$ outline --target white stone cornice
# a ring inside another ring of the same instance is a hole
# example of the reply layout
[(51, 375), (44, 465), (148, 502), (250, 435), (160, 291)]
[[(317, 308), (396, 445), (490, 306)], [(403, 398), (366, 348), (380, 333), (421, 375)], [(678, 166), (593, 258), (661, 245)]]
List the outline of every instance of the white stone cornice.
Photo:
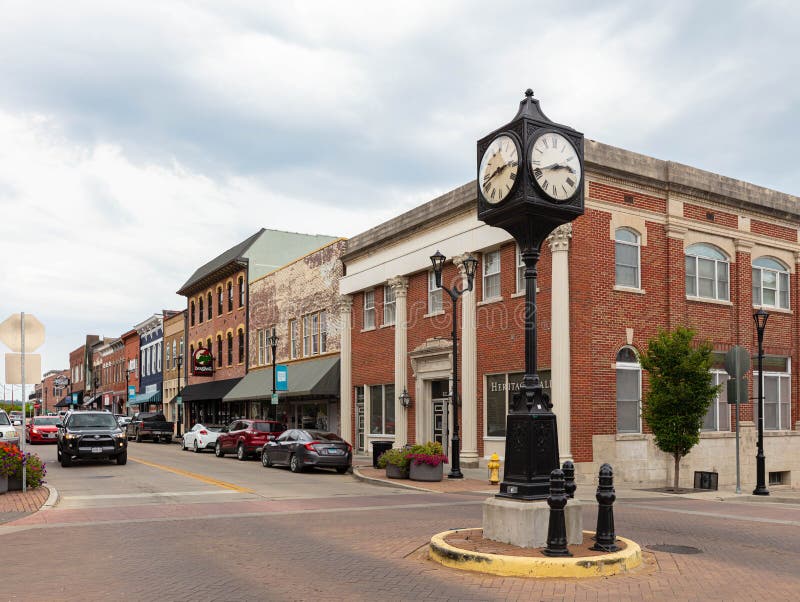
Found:
[(751, 253), (754, 246), (754, 243), (748, 240), (738, 239), (734, 239), (734, 245), (736, 252)]
[(667, 237), (670, 238), (683, 240), (686, 235), (688, 230), (685, 226), (672, 223), (666, 223), (666, 229)]
[(352, 296), (348, 295), (340, 295), (338, 301), (338, 307), (339, 313), (344, 314), (348, 314), (351, 312), (353, 303)]
[(552, 252), (569, 250), (570, 240), (572, 237), (572, 223), (565, 223), (555, 229), (546, 239), (550, 246)]
[(408, 277), (403, 276), (395, 276), (387, 281), (388, 286), (392, 288), (395, 294), (395, 297), (405, 297), (407, 294), (409, 283)]

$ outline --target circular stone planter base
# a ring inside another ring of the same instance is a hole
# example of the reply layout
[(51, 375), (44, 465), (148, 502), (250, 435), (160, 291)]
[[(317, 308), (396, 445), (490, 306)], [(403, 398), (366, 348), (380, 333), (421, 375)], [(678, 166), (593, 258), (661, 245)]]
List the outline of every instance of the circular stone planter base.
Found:
[[(641, 547), (633, 541), (617, 536), (618, 545), (623, 549), (612, 553), (588, 551), (594, 532), (584, 531), (584, 546), (568, 546), (573, 557), (549, 557), (542, 554), (541, 549), (523, 548), (482, 539), (482, 528), (445, 531), (431, 537), (429, 557), (442, 565), (458, 569), (503, 576), (549, 578), (583, 578), (609, 576), (627, 572), (642, 564)], [(488, 552), (481, 549), (504, 551), (500, 553)]]

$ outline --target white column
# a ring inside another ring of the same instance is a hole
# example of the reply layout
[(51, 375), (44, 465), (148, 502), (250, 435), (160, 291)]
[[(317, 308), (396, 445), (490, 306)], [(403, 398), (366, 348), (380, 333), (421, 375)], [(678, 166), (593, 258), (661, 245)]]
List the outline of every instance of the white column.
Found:
[[(465, 291), (461, 298), (462, 310), (460, 359), (462, 363), (460, 371), (462, 405), (460, 414), (461, 420), (461, 449), (460, 456), (461, 464), (467, 468), (474, 468), (478, 466), (478, 441), (477, 424), (478, 420), (477, 387), (477, 346), (476, 323), (476, 299), (473, 291)], [(462, 278), (460, 288), (466, 288), (467, 282), (464, 266), (464, 260), (469, 256), (468, 252), (454, 258), (454, 263), (457, 267)]]
[(572, 225), (568, 223), (555, 229), (548, 238), (552, 257), (552, 301), (551, 314), (552, 318), (551, 341), (551, 388), (553, 411), (558, 419), (558, 438), (560, 462), (572, 459), (570, 443), (571, 420), (570, 347), (569, 292), (569, 274), (568, 261), (569, 241), (572, 236)]
[(339, 298), (340, 330), (340, 432), (343, 439), (351, 444), (355, 445), (353, 438), (352, 423), (354, 416), (353, 406), (352, 365), (351, 320), (352, 298), (348, 295), (344, 295)]
[(395, 427), (395, 442), (394, 447), (403, 447), (408, 441), (408, 433), (407, 410), (401, 404), (399, 397), (407, 387), (407, 364), (408, 360), (407, 347), (407, 301), (408, 281), (407, 277), (397, 276), (388, 280), (389, 286), (393, 289), (395, 296), (395, 332), (394, 347)]

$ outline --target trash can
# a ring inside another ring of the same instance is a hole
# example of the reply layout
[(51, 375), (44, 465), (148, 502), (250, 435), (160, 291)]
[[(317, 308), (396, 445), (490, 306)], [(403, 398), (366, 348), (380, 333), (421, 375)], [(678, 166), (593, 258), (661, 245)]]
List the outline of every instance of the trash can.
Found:
[(373, 467), (376, 468), (378, 467), (378, 458), (385, 452), (392, 448), (393, 442), (389, 441), (376, 441), (372, 443), (373, 459)]

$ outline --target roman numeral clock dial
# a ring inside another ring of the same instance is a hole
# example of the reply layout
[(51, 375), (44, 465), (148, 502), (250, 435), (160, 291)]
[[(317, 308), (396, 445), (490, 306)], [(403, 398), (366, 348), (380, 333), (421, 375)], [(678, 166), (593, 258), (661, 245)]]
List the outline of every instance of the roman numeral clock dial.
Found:
[(552, 199), (561, 202), (569, 200), (575, 193), (581, 180), (581, 165), (574, 147), (563, 135), (553, 132), (541, 134), (531, 146), (530, 157), (530, 166), (533, 177), (540, 189)]
[(507, 197), (513, 188), (517, 178), (519, 163), (519, 149), (517, 143), (510, 135), (500, 135), (494, 139), (484, 153), (479, 167), (478, 178), (481, 191), (486, 201), (492, 204), (498, 203)]

